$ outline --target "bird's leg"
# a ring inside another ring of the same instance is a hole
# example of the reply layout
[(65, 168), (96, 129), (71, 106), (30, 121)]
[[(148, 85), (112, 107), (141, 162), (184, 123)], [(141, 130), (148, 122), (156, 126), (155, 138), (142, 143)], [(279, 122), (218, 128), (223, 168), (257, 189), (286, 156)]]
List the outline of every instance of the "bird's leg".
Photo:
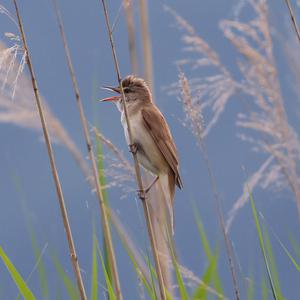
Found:
[(139, 198), (142, 198), (140, 199), (145, 200), (145, 197), (146, 195), (158, 180), (159, 178), (159, 176), (156, 176), (156, 177), (153, 181), (147, 188), (142, 191), (143, 190), (137, 190), (137, 191)]
[(146, 194), (147, 193), (150, 191), (150, 190), (158, 180), (159, 178), (159, 176), (156, 176), (156, 177), (150, 185), (144, 190)]
[(137, 144), (134, 143), (129, 145), (129, 150), (132, 154), (136, 154), (138, 149), (138, 148)]

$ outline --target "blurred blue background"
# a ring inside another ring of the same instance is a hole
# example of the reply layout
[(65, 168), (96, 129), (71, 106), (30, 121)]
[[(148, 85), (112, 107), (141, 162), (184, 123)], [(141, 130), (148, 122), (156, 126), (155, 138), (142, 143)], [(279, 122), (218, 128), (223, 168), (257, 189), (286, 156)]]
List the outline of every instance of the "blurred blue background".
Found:
[[(182, 125), (183, 114), (182, 105), (175, 96), (168, 95), (166, 88), (178, 80), (178, 71), (175, 61), (189, 56), (182, 49), (181, 34), (175, 24), (174, 18), (162, 8), (165, 3), (182, 15), (219, 54), (225, 65), (237, 76), (236, 55), (231, 44), (219, 28), (220, 19), (235, 19), (236, 10), (243, 1), (233, 0), (227, 1), (215, 0), (205, 1), (187, 0), (183, 1), (149, 1), (149, 22), (153, 54), (155, 100), (169, 123), (179, 151), (184, 188), (181, 192), (177, 189), (175, 198), (176, 243), (180, 262), (199, 276), (204, 272), (207, 262), (197, 231), (191, 204), (196, 203), (211, 244), (220, 246), (220, 268), (223, 287), (229, 299), (233, 299), (233, 290), (222, 235), (219, 227), (206, 168), (192, 133)], [(0, 124), (1, 147), (0, 188), (1, 201), (0, 218), (0, 243), (25, 279), (30, 274), (36, 262), (33, 253), (28, 225), (34, 228), (40, 248), (47, 247), (43, 256), (45, 262), (52, 295), (59, 289), (67, 300), (63, 285), (56, 272), (52, 262), (52, 254), (56, 254), (68, 275), (73, 276), (63, 227), (45, 146), (40, 135), (33, 131), (8, 124)], [(59, 1), (61, 11), (85, 110), (90, 124), (97, 123), (105, 135), (122, 150), (126, 156), (130, 159), (119, 118), (119, 113), (113, 105), (95, 103), (95, 99), (106, 95), (99, 87), (104, 84), (117, 84), (100, 1)], [(69, 75), (51, 1), (45, 0), (19, 1), (32, 59), (40, 90), (53, 112), (62, 123), (83, 153), (87, 154)], [(242, 187), (246, 177), (243, 165), (248, 175), (256, 170), (266, 157), (262, 154), (252, 152), (248, 144), (237, 138), (236, 114), (244, 109), (238, 95), (234, 95), (230, 101), (218, 124), (213, 128), (206, 140), (209, 156), (223, 205), (225, 215), (242, 192)], [(54, 150), (84, 280), (89, 292), (90, 284), (93, 222), (100, 226), (97, 200), (75, 162), (63, 146), (55, 145)], [(265, 271), (250, 206), (246, 204), (240, 211), (231, 228), (230, 234), (241, 275), (246, 277), (253, 275), (254, 285), (260, 286), (262, 275)], [(289, 233), (299, 242), (299, 220), (293, 195), (285, 190), (279, 193), (257, 189), (253, 194), (259, 210), (285, 245), (290, 246)], [(270, 8), (270, 21), (272, 25), (275, 51), (285, 102), (296, 127), (300, 123), (295, 115), (296, 101), (288, 69), (281, 44), (288, 43), (288, 33), (292, 31), (283, 1), (268, 1)], [(145, 250), (147, 237), (141, 208), (134, 192), (121, 199), (122, 193), (121, 189), (109, 189), (109, 198), (113, 209), (117, 212), (138, 245)], [(297, 299), (300, 293), (299, 275), (275, 239), (271, 237), (282, 287), (286, 299)], [(122, 245), (114, 232), (114, 240), (124, 299), (139, 299), (138, 282), (132, 266)], [(130, 64), (126, 26), (123, 12), (114, 33), (122, 76), (130, 73)], [(0, 262), (0, 299), (16, 299), (18, 292), (4, 265)], [(4, 32), (17, 32), (17, 28), (6, 16), (0, 15), (1, 38), (5, 41)], [(41, 300), (37, 271), (29, 279), (29, 286)], [(112, 21), (119, 10), (121, 1), (108, 1)], [(11, 1), (2, 0), (1, 4), (14, 15), (14, 8)], [(246, 18), (254, 13), (245, 9), (242, 14)], [(138, 18), (138, 5), (134, 4), (134, 16)], [(141, 51), (140, 38), (137, 45)], [(142, 68), (142, 55), (139, 61)], [(189, 78), (189, 69), (185, 72)], [(104, 284), (103, 276), (100, 280)], [(243, 300), (245, 295), (243, 286)]]

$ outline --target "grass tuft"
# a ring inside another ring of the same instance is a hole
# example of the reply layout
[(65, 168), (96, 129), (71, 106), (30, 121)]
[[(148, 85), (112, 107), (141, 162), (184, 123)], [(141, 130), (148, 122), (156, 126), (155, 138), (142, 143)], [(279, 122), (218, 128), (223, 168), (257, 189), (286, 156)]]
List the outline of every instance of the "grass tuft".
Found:
[(8, 270), (11, 276), (19, 290), (19, 291), (24, 298), (26, 300), (36, 300), (35, 296), (33, 294), (22, 277), (17, 270), (11, 261), (6, 254), (1, 246), (0, 247), (0, 257)]

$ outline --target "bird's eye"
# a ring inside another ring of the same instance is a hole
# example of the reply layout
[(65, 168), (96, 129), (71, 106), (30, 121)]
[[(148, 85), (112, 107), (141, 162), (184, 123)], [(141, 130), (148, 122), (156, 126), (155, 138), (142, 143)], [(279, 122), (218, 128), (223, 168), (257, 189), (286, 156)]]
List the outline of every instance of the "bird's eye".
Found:
[(123, 89), (124, 93), (129, 93), (130, 92), (130, 88), (126, 87), (124, 88)]

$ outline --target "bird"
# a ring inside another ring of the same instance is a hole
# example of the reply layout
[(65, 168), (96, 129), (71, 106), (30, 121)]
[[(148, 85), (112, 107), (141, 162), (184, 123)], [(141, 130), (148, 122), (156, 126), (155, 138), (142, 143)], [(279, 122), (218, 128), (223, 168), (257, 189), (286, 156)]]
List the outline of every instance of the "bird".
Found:
[(117, 95), (99, 100), (102, 102), (114, 102), (121, 114), (121, 123), (123, 127), (126, 140), (131, 152), (136, 153), (139, 164), (156, 176), (155, 179), (145, 191), (147, 193), (158, 180), (162, 189), (167, 206), (168, 215), (170, 219), (171, 229), (174, 235), (174, 203), (175, 185), (182, 189), (183, 186), (179, 170), (179, 161), (176, 147), (169, 127), (163, 115), (157, 106), (154, 104), (150, 90), (144, 79), (138, 77), (134, 75), (127, 75), (121, 82), (125, 97), (127, 112), (132, 135), (132, 145), (130, 142), (125, 114), (121, 88), (120, 85), (116, 87), (106, 86), (102, 88), (117, 93)]

